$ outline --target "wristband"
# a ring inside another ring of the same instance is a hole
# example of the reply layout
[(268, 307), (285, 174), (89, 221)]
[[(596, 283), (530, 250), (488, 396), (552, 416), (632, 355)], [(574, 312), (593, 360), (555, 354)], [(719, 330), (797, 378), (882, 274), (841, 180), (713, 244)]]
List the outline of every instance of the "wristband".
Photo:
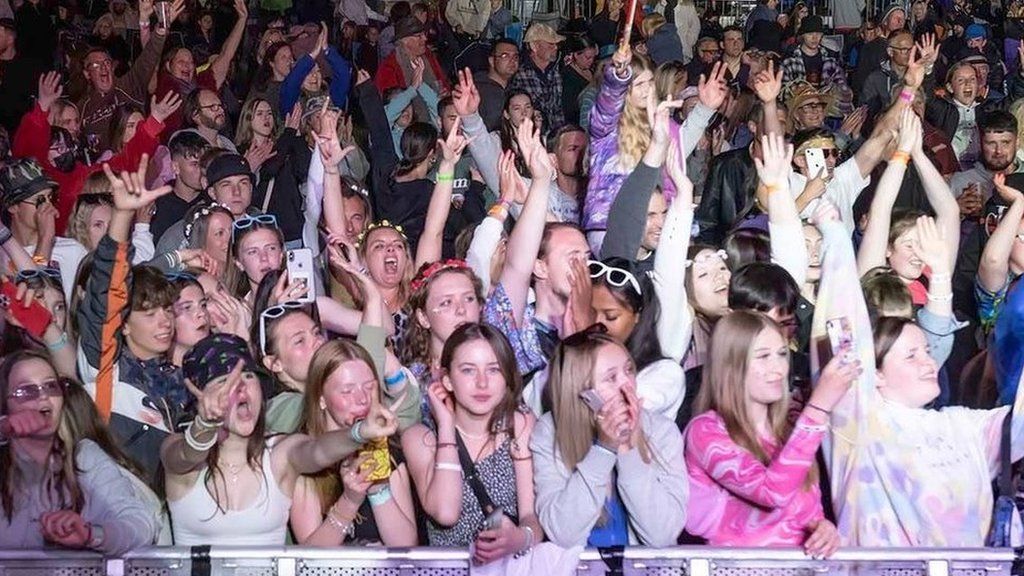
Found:
[(86, 546), (91, 549), (98, 550), (102, 547), (105, 541), (105, 532), (102, 525), (97, 524), (87, 523), (88, 535)]
[(68, 337), (65, 331), (56, 342), (52, 344), (46, 344), (47, 351), (54, 352), (59, 351), (63, 349), (67, 346), (68, 342)]
[(830, 411), (820, 407), (811, 402), (807, 402), (806, 406), (813, 409), (825, 414), (826, 415), (830, 415), (831, 413)]
[(890, 159), (890, 162), (894, 162), (902, 164), (904, 166), (908, 166), (910, 159), (910, 154), (906, 152), (898, 151), (893, 153)]
[(368, 494), (367, 497), (371, 507), (377, 507), (386, 503), (392, 499), (392, 494), (389, 486), (385, 484), (380, 490)]
[(207, 421), (197, 414), (197, 415), (194, 421), (204, 428), (211, 429), (219, 428), (223, 424), (222, 420), (211, 421)]
[(501, 204), (496, 204), (490, 208), (488, 212), (488, 216), (501, 220), (506, 219), (509, 213), (507, 208)]
[(770, 195), (780, 190), (781, 187), (777, 184), (770, 184), (764, 183), (763, 185), (766, 190), (766, 192)]
[(436, 177), (436, 182), (454, 182), (454, 174), (442, 174), (438, 173)]
[(913, 101), (915, 96), (913, 91), (905, 89), (900, 92), (899, 99), (901, 100), (910, 103)]
[(951, 273), (933, 273), (929, 276), (929, 280), (940, 280), (951, 279)]
[(364, 420), (359, 420), (354, 424), (350, 430), (350, 438), (356, 443), (361, 445), (366, 443), (366, 439), (363, 438), (361, 434), (361, 428), (363, 424)]
[(929, 292), (928, 291), (927, 296), (929, 301), (938, 302), (951, 302), (953, 299), (953, 295), (954, 294), (950, 293), (944, 296), (936, 296)]
[(48, 260), (44, 257), (40, 255), (33, 255), (32, 259), (36, 264), (41, 266), (45, 266), (49, 264)]
[(535, 537), (534, 533), (531, 527), (526, 526), (519, 527), (527, 533), (527, 541), (523, 548), (514, 554), (514, 558), (520, 558), (526, 555), (534, 545)]
[(451, 463), (445, 462), (436, 462), (434, 465), (434, 469), (437, 471), (453, 471), (458, 472), (461, 474), (463, 471), (462, 467), (458, 464)]
[(353, 537), (355, 532), (354, 525), (350, 522), (344, 522), (335, 516), (333, 509), (327, 513), (326, 520), (345, 537)]
[(197, 423), (195, 419), (185, 430), (184, 437), (187, 445), (198, 452), (207, 452), (215, 446), (217, 442), (217, 436), (215, 433), (207, 442), (202, 442), (196, 439), (194, 435), (193, 430)]
[(397, 385), (401, 383), (406, 380), (406, 377), (404, 371), (400, 369), (397, 373), (392, 376), (385, 378), (384, 382), (387, 387), (392, 387)]

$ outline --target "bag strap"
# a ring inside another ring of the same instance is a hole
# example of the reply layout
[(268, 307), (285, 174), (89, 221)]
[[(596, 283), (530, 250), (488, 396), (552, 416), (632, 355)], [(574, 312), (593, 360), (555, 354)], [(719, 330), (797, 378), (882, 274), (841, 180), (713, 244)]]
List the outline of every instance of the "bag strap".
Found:
[(267, 213), (273, 190), (275, 184), (276, 178), (272, 177), (269, 182), (264, 199), (262, 207), (262, 213)]
[(998, 480), (999, 495), (1014, 499), (1014, 491), (1012, 479), (1012, 472), (1013, 464), (1011, 458), (1011, 429), (1013, 413), (1013, 407), (1012, 404), (1003, 421), (1000, 448), (1000, 472)]
[(476, 467), (468, 451), (460, 434), (456, 430), (456, 440), (460, 462), (463, 472), (465, 481), (467, 482), (474, 493), (485, 516), (489, 515), (495, 510), (496, 506), (488, 495), (485, 487), (479, 477), (477, 473)]

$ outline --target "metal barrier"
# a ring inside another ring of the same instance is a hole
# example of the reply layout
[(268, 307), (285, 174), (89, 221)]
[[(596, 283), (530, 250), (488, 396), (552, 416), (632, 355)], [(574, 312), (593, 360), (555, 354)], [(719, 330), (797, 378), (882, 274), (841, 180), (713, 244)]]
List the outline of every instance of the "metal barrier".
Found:
[[(436, 548), (389, 549), (366, 547), (327, 548), (285, 547), (276, 548), (256, 547), (155, 548), (139, 551), (120, 558), (106, 558), (86, 552), (0, 550), (0, 576), (468, 576), (472, 570), (467, 550)], [(617, 564), (624, 576), (818, 576), (822, 575), (891, 576), (1010, 576), (1014, 554), (1011, 549), (852, 549), (840, 551), (829, 560), (810, 560), (797, 549), (681, 547), (668, 549), (627, 548), (612, 560), (606, 560), (598, 550), (584, 550), (575, 573), (579, 576), (604, 576), (613, 573), (608, 566)]]

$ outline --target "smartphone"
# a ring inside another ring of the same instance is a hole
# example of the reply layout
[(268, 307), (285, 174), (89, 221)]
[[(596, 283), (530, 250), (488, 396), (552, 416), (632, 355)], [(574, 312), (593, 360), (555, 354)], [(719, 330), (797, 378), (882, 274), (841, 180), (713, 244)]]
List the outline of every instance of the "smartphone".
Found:
[(840, 317), (826, 320), (826, 328), (830, 343), (833, 356), (848, 355), (852, 351), (853, 345), (853, 336), (852, 329), (848, 317)]
[(580, 399), (595, 413), (599, 412), (602, 408), (604, 404), (604, 401), (598, 393), (593, 389), (586, 389), (580, 393)]
[(386, 437), (369, 443), (361, 450), (361, 454), (370, 453), (374, 468), (367, 478), (370, 482), (378, 482), (387, 481), (390, 477), (392, 472), (391, 461), (391, 457)]
[(51, 321), (51, 314), (47, 308), (33, 298), (27, 307), (17, 297), (17, 287), (13, 282), (5, 281), (0, 288), (1, 299), (0, 303), (4, 308), (8, 309), (15, 320), (19, 323), (36, 339), (41, 339), (47, 327)]
[(313, 255), (312, 250), (308, 248), (301, 248), (288, 251), (286, 259), (287, 273), (290, 282), (297, 281), (304, 281), (307, 289), (304, 296), (298, 299), (299, 302), (310, 303), (314, 302), (316, 298), (316, 294), (314, 278)]
[(503, 509), (499, 506), (497, 507), (486, 517), (481, 525), (481, 531), (495, 530), (501, 526), (501, 522), (504, 515)]
[(823, 173), (827, 179), (827, 167), (823, 150), (819, 148), (811, 148), (804, 151), (805, 158), (807, 165), (807, 173), (810, 178), (814, 178)]

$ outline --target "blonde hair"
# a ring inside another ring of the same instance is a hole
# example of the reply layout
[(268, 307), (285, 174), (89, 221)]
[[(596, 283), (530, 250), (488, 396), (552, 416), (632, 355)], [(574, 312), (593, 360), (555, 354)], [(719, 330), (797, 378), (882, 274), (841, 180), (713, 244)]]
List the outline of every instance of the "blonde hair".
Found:
[[(748, 392), (746, 382), (755, 339), (765, 330), (773, 330), (784, 340), (781, 329), (775, 321), (760, 312), (742, 310), (733, 312), (719, 320), (716, 324), (712, 335), (708, 361), (704, 367), (702, 384), (694, 408), (694, 414), (699, 414), (712, 410), (721, 418), (732, 441), (749, 452), (763, 464), (768, 465), (771, 459), (762, 446), (756, 427), (747, 409)], [(787, 389), (780, 399), (768, 406), (768, 423), (774, 440), (780, 447), (793, 431), (788, 419), (789, 393)], [(816, 467), (812, 467), (805, 485), (805, 489), (818, 481)]]
[[(273, 113), (273, 107), (267, 100), (255, 97), (245, 102), (242, 109), (237, 128), (235, 138), (235, 143), (239, 151), (247, 150), (251, 144), (254, 136), (252, 128), (252, 123), (256, 110), (260, 103), (266, 103)], [(275, 140), (278, 132), (278, 123), (275, 116), (274, 121), (274, 132), (268, 137), (272, 140)]]
[(653, 12), (643, 19), (641, 25), (641, 30), (644, 37), (649, 38), (667, 22), (665, 18), (661, 13)]
[(1018, 143), (1016, 154), (1018, 158), (1021, 156), (1021, 150), (1024, 150), (1024, 98), (1014, 101), (1009, 108), (1009, 112), (1016, 118), (1018, 127), (1017, 135)]
[[(652, 127), (649, 122), (646, 109), (639, 108), (631, 104), (627, 93), (623, 109), (618, 122), (618, 151), (620, 167), (630, 170), (637, 165), (650, 144)], [(633, 83), (644, 72), (650, 72), (653, 76), (654, 70), (650, 61), (645, 57), (638, 55), (634, 55), (631, 63)], [(631, 85), (629, 91), (633, 90)]]
[[(593, 333), (585, 336), (583, 342), (573, 345), (559, 344), (550, 364), (551, 370), (544, 394), (548, 395), (555, 427), (555, 443), (566, 470), (571, 471), (583, 460), (594, 444), (597, 433), (597, 424), (594, 412), (580, 399), (580, 393), (594, 386), (593, 368), (599, 352), (607, 346), (616, 346), (628, 354), (625, 347), (606, 334)], [(645, 433), (641, 433), (637, 448), (643, 461), (649, 465), (655, 458)]]
[[(89, 238), (89, 221), (96, 207), (101, 206), (113, 207), (113, 200), (109, 194), (100, 192), (89, 192), (84, 190), (77, 198), (67, 225), (65, 235), (70, 238), (91, 249)], [(98, 172), (99, 175), (105, 177), (102, 172)], [(92, 181), (92, 176), (88, 179)]]

